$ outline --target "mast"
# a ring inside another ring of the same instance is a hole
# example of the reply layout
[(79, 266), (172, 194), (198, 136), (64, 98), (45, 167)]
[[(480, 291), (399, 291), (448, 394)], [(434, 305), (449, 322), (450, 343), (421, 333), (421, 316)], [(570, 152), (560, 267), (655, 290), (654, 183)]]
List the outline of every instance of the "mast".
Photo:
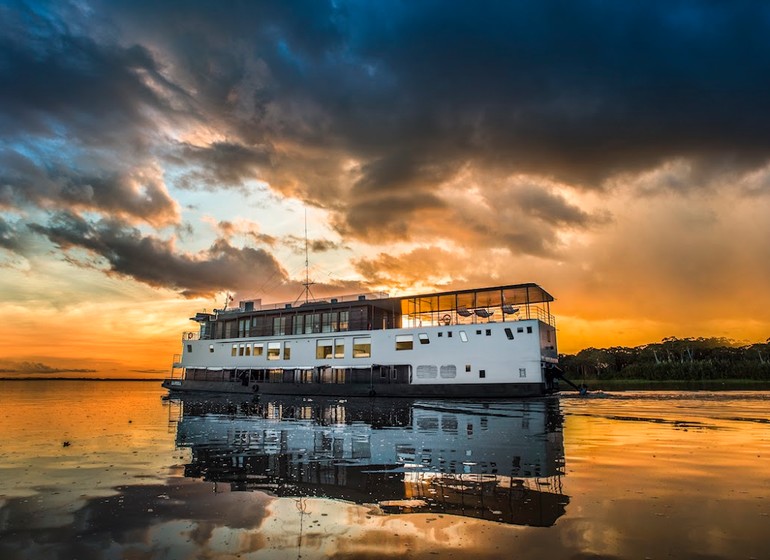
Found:
[(309, 260), (308, 241), (307, 218), (307, 208), (305, 208), (304, 215), (304, 224), (305, 246), (305, 268), (306, 276), (305, 281), (303, 284), (304, 287), (305, 303), (308, 303), (311, 295), (310, 286), (315, 283), (309, 280)]

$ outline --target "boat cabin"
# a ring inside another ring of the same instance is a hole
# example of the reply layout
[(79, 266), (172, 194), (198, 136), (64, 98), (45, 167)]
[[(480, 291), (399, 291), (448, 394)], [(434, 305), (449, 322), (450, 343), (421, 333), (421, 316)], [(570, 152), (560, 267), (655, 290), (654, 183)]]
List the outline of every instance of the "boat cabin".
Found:
[(550, 303), (554, 298), (537, 284), (528, 283), (477, 289), (460, 290), (420, 295), (391, 297), (381, 292), (299, 302), (262, 305), (261, 300), (241, 301), (238, 307), (216, 310), (212, 313), (197, 313), (192, 319), (201, 325), (196, 337), (208, 340), (316, 334), (355, 331), (455, 325), (510, 321), (524, 319), (538, 319), (554, 327), (554, 320), (550, 312)]

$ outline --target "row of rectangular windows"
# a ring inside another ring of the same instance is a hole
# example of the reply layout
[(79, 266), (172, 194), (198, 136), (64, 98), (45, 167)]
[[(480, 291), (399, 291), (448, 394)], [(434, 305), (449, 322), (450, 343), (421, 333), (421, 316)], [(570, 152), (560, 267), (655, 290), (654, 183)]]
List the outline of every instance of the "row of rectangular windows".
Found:
[[(218, 325), (217, 337), (227, 338), (236, 336), (235, 328), (237, 327), (237, 337), (271, 334), (277, 336), (308, 334), (314, 334), (324, 332), (345, 332), (351, 327), (351, 313), (347, 311), (333, 312), (278, 316), (272, 317), (259, 316), (230, 321)], [(365, 316), (364, 311), (356, 309), (353, 324), (357, 328), (362, 328), (361, 321)]]
[[(231, 356), (262, 356), (266, 354), (267, 360), (276, 360), (283, 359), (288, 361), (291, 357), (291, 342), (274, 342), (247, 344), (233, 344), (231, 350)], [(344, 358), (345, 352), (345, 339), (325, 339), (317, 341), (316, 358), (321, 359)], [(369, 358), (371, 354), (371, 337), (355, 337), (353, 341), (353, 358)], [(214, 353), (214, 345), (209, 345), (209, 351)]]
[[(439, 374), (441, 378), (456, 378), (456, 366), (452, 365), (442, 365), (440, 368), (434, 365), (418, 365), (417, 367), (416, 374), (417, 378), (428, 379), (436, 378)], [(526, 378), (526, 368), (519, 368), (519, 374), (520, 378)], [(486, 369), (479, 369), (479, 378), (486, 378)], [(471, 364), (465, 364), (465, 373), (471, 373)]]
[[(316, 359), (344, 358), (344, 339), (323, 339), (317, 342)], [(265, 343), (256, 343), (252, 344), (233, 344), (230, 356), (263, 356), (265, 349)], [(367, 358), (371, 356), (371, 337), (353, 338), (353, 358)], [(397, 335), (395, 341), (395, 349), (398, 351), (414, 349), (414, 334)], [(267, 360), (279, 360), (281, 356), (281, 342), (267, 342)], [(291, 350), (290, 342), (284, 342), (283, 347), (283, 359), (290, 359)], [(430, 339), (426, 333), (418, 333), (418, 339), (421, 344), (430, 344)], [(462, 342), (468, 342), (468, 336), (464, 330), (459, 330), (459, 336)], [(508, 339), (513, 340), (514, 336), (511, 328), (505, 327), (505, 332)], [(526, 326), (526, 333), (532, 333), (532, 326)], [(524, 333), (524, 327), (517, 327), (517, 333)], [(491, 336), (491, 329), (485, 329), (486, 336)], [(447, 331), (447, 337), (452, 338), (453, 331)], [(481, 335), (483, 330), (477, 329), (476, 334)], [(209, 349), (213, 354), (214, 346), (210, 345)], [(439, 337), (443, 337), (443, 332), (438, 332)], [(188, 346), (188, 352), (192, 347)]]

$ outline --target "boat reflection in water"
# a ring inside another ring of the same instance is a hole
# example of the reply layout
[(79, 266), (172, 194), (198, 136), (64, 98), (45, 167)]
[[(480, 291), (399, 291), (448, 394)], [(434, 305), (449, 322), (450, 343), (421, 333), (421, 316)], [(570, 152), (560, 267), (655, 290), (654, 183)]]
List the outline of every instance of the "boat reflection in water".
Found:
[(569, 499), (562, 491), (561, 478), (564, 472), (562, 421), (558, 400), (551, 398), (505, 402), (375, 399), (337, 399), (265, 397), (240, 401), (175, 400), (178, 417), (176, 445), (191, 449), (191, 463), (185, 466), (185, 476), (229, 484), (232, 490), (261, 490), (280, 497), (322, 497), (375, 505), (386, 513), (436, 513), (458, 515), (518, 525), (551, 526), (564, 512)]

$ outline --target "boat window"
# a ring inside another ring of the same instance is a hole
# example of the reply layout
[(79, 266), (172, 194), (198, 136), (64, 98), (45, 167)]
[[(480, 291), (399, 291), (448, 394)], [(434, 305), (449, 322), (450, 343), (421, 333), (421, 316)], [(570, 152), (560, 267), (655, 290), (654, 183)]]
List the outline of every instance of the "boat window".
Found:
[(439, 331), (438, 333), (438, 337), (443, 337), (443, 332)]
[(527, 333), (532, 333), (533, 331), (531, 326), (527, 326), (526, 329), (527, 329)]
[(459, 331), (459, 335), (461, 339), (462, 342), (468, 342), (468, 338), (466, 332), (464, 331)]
[(345, 344), (344, 339), (335, 339), (335, 343), (334, 358), (344, 358), (345, 350)]
[(286, 342), (284, 343), (283, 356), (283, 360), (287, 360), (291, 359), (291, 344), (290, 342)]
[(238, 351), (238, 347), (237, 343), (232, 345), (231, 356), (237, 356)]
[(349, 318), (349, 311), (341, 311), (339, 314), (339, 321), (338, 330), (342, 332), (348, 330)]
[(418, 365), (416, 369), (416, 377), (420, 379), (427, 379), (436, 378), (438, 373), (438, 368), (434, 365)]
[(519, 374), (521, 378), (527, 377), (526, 376), (526, 368), (519, 368)]
[(396, 351), (405, 350), (409, 350), (413, 349), (413, 335), (396, 335)]
[(419, 333), (418, 336), (419, 340), (421, 344), (429, 344), (430, 342), (428, 335), (425, 333)]
[(264, 345), (261, 343), (256, 343), (254, 344), (254, 348), (253, 355), (256, 356), (262, 356), (264, 353)]
[(210, 353), (213, 353), (214, 351), (214, 345), (209, 345), (209, 349)]
[(447, 335), (450, 339), (453, 335), (452, 331), (448, 331), (447, 334)]
[(250, 344), (246, 344), (245, 346), (244, 355), (246, 356), (250, 356), (251, 354), (251, 346)]
[(190, 353), (192, 352), (192, 345), (190, 344), (185, 345), (187, 346), (187, 352)]
[(232, 338), (236, 336), (237, 332), (237, 324), (235, 320), (231, 321), (227, 321), (225, 324), (225, 338)]
[(487, 337), (488, 336), (491, 336), (491, 329), (486, 329), (485, 333)]
[(476, 335), (481, 335), (482, 333), (483, 332), (479, 329), (476, 330)]
[(287, 330), (289, 319), (289, 317), (283, 316), (279, 317), (275, 317), (273, 320), (273, 335), (278, 336), (283, 336), (287, 334)]
[(486, 374), (485, 370), (484, 369), (480, 369), (482, 370), (479, 370), (479, 378), (485, 378)]
[(524, 332), (524, 328), (522, 327), (517, 327), (517, 331), (518, 333), (522, 333)]
[(322, 339), (317, 341), (316, 356), (317, 359), (332, 359), (332, 349), (333, 343), (332, 339)]
[(323, 313), (322, 320), (322, 332), (333, 332), (337, 330), (337, 313), (333, 312)]
[(440, 378), (455, 378), (457, 373), (457, 369), (455, 365), (441, 365), (440, 368)]
[(471, 372), (471, 366), (470, 364), (466, 364), (465, 369), (466, 372)]
[(280, 342), (269, 342), (267, 350), (267, 360), (280, 360), (280, 349), (281, 345)]
[(293, 334), (297, 335), (299, 334), (303, 334), (304, 322), (304, 315), (296, 315), (293, 319)]
[(515, 338), (511, 329), (506, 327), (504, 330), (506, 335), (509, 340), (513, 340)]
[(243, 356), (245, 352), (245, 344), (240, 344), (239, 349), (239, 356)]
[(353, 358), (367, 358), (371, 356), (371, 337), (359, 337), (353, 339)]

